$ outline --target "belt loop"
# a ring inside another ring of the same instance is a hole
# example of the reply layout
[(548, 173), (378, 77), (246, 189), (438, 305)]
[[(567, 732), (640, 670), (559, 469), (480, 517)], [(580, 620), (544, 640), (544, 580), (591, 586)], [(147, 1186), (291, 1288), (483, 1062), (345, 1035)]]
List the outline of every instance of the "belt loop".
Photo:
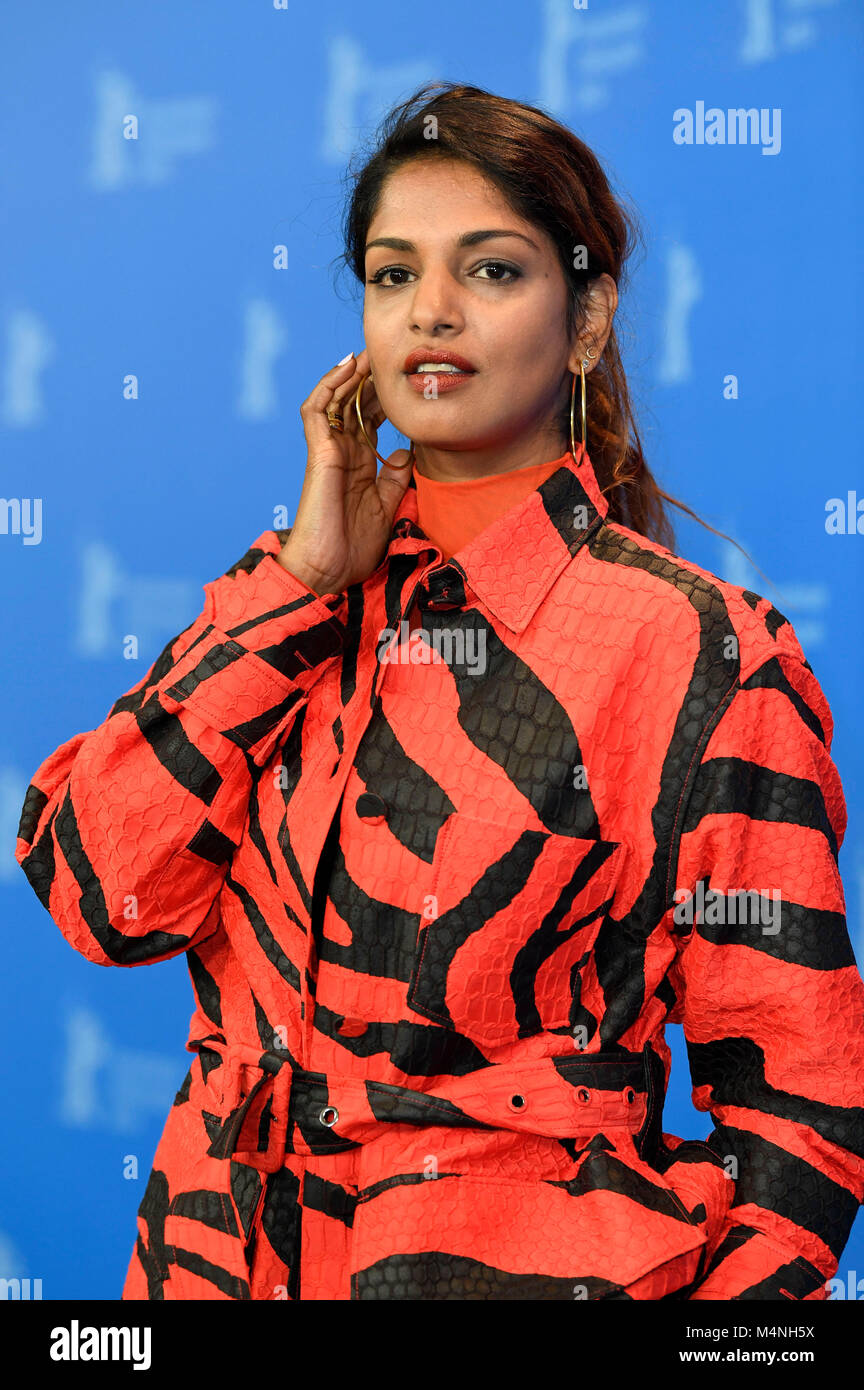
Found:
[(219, 1100), (223, 1112), (231, 1113), (240, 1103), (242, 1084), (242, 1064), (239, 1054), (229, 1048), (223, 1055), (222, 1065), (216, 1071), (216, 1079), (220, 1089)]
[[(222, 1159), (235, 1159), (265, 1172), (274, 1172), (283, 1166), (288, 1123), (292, 1069), (286, 1056), (265, 1052), (255, 1062), (243, 1060), (242, 1054), (228, 1050), (223, 1064), (222, 1125), (220, 1131), (207, 1149), (208, 1155)], [(241, 1135), (251, 1108), (266, 1086), (270, 1091), (259, 1114), (259, 1129), (266, 1105), (270, 1105), (266, 1149), (259, 1148), (259, 1136), (245, 1136), (250, 1147), (240, 1147)], [(258, 1075), (241, 1104), (244, 1069)]]
[[(266, 1173), (276, 1172), (284, 1166), (293, 1072), (287, 1057), (283, 1057), (279, 1068), (272, 1072), (265, 1070), (263, 1080), (270, 1083), (270, 1091), (265, 1104), (270, 1104), (270, 1113), (267, 1131), (267, 1144), (265, 1149), (256, 1148), (236, 1153), (238, 1159)], [(266, 1054), (265, 1064), (273, 1054)]]
[[(222, 1128), (207, 1150), (209, 1155), (219, 1158), (230, 1158), (234, 1153), (241, 1129), (252, 1102), (269, 1079), (268, 1074), (262, 1074), (252, 1087), (242, 1103), (236, 1106), (232, 1104), (227, 1117), (223, 1122)], [(231, 1101), (239, 1100), (239, 1088), (232, 1088)]]
[[(647, 1095), (646, 1119), (633, 1140), (639, 1156), (653, 1166), (660, 1146), (659, 1124), (662, 1120), (663, 1092), (663, 1080), (665, 1076), (662, 1061), (647, 1041), (642, 1048), (643, 1071), (645, 1079)], [(664, 1075), (658, 1077), (658, 1066)], [(658, 1110), (658, 1097), (661, 1104)]]

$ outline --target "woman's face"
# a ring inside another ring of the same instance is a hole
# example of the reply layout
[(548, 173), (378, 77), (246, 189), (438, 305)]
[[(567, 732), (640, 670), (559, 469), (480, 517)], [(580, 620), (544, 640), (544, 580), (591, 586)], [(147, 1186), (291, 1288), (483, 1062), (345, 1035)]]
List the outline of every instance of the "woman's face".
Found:
[[(496, 187), (463, 161), (436, 158), (411, 160), (388, 179), (367, 235), (364, 336), (378, 399), (386, 416), (420, 448), (421, 472), (452, 474), (544, 461), (558, 456), (567, 447), (555, 419), (570, 397), (571, 371), (578, 371), (580, 344), (565, 335), (568, 289), (553, 242), (544, 231), (516, 214)], [(421, 368), (427, 351), (459, 354), (474, 370), (469, 375), (435, 375)], [(602, 351), (617, 300), (612, 279), (602, 277), (613, 288), (600, 296), (605, 323), (591, 323), (581, 342), (582, 351), (592, 341)], [(406, 358), (417, 350), (422, 360), (406, 373)]]

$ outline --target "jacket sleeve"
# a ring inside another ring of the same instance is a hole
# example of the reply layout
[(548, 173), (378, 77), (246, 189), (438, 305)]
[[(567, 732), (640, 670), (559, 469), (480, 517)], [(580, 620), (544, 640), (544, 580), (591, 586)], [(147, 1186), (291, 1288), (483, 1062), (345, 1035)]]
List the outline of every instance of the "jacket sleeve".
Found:
[(256, 769), (263, 767), (307, 700), (312, 686), (343, 645), (345, 594), (318, 596), (278, 564), (280, 533), (264, 532), (236, 565), (204, 587), (207, 600), (199, 617), (167, 645), (143, 679), (115, 702), (101, 725), (62, 744), (38, 768), (28, 789), (18, 829), (16, 857), (35, 892), (74, 949), (96, 964), (128, 966), (152, 963), (185, 951), (215, 933), (220, 923), (218, 909), (211, 912), (242, 834)]
[(864, 989), (847, 930), (838, 855), (846, 827), (846, 808), (838, 772), (830, 756), (833, 721), (824, 695), (798, 646), (763, 662), (729, 694), (704, 731), (701, 755), (679, 813), (680, 836), (674, 899), (679, 950), (669, 978), (678, 998), (669, 1020), (683, 1023), (695, 1107), (710, 1113), (715, 1126), (707, 1142), (721, 1156), (735, 1188), (726, 1221), (707, 1268), (689, 1296), (694, 1300), (825, 1299), (864, 1193)]

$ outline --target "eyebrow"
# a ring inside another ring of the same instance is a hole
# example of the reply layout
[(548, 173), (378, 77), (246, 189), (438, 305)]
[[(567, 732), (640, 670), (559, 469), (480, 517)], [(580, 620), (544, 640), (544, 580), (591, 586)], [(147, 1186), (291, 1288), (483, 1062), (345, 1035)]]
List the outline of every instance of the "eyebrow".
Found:
[[(539, 252), (540, 247), (528, 237), (516, 231), (505, 229), (482, 229), (464, 234), (457, 240), (457, 246), (462, 247), (472, 246), (489, 239), (504, 237), (518, 237)], [(366, 243), (365, 251), (374, 247), (381, 246), (396, 250), (412, 252), (417, 250), (416, 246), (411, 242), (405, 239), (396, 237), (380, 237)]]

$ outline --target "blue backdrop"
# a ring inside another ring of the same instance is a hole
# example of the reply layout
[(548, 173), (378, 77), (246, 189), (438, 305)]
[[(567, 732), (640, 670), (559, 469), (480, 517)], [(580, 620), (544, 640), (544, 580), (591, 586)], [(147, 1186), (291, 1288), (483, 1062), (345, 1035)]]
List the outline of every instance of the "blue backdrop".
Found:
[[(35, 897), (12, 854), (29, 775), (59, 743), (100, 723), (115, 699), (139, 680), (166, 642), (201, 611), (204, 583), (222, 573), (284, 509), (293, 517), (306, 461), (299, 405), (325, 370), (361, 341), (361, 289), (337, 266), (345, 161), (390, 105), (430, 78), (464, 81), (545, 107), (594, 147), (616, 187), (636, 204), (646, 237), (616, 319), (649, 463), (664, 486), (749, 550), (763, 576), (731, 546), (690, 521), (677, 522), (677, 552), (770, 598), (793, 624), (836, 717), (833, 751), (848, 796), (849, 826), (841, 857), (853, 944), (861, 964), (864, 772), (860, 735), (862, 536), (856, 529), (861, 419), (861, 260), (858, 251), (863, 9), (853, 0), (588, 0), (438, 0), (433, 8), (396, 1), (149, 0), (146, 5), (5, 0), (0, 21), (2, 255), (0, 259), (0, 570), (5, 598), (5, 678), (0, 684), (0, 883), (4, 931), (2, 1042), (5, 1132), (0, 1159), (0, 1276), (41, 1278), (43, 1298), (118, 1298), (135, 1236), (135, 1215), (164, 1119), (190, 1060), (184, 1046), (192, 999), (184, 957), (147, 970), (98, 969), (73, 952)], [(704, 1138), (712, 1121), (692, 1108), (682, 1031), (670, 1027), (674, 1071), (664, 1128)], [(854, 1287), (864, 1272), (864, 1219), (860, 1216), (837, 1273)], [(726, 112), (740, 107), (760, 116), (733, 144)], [(842, 500), (845, 529), (830, 531), (834, 498)], [(406, 442), (385, 425), (382, 453)]]

